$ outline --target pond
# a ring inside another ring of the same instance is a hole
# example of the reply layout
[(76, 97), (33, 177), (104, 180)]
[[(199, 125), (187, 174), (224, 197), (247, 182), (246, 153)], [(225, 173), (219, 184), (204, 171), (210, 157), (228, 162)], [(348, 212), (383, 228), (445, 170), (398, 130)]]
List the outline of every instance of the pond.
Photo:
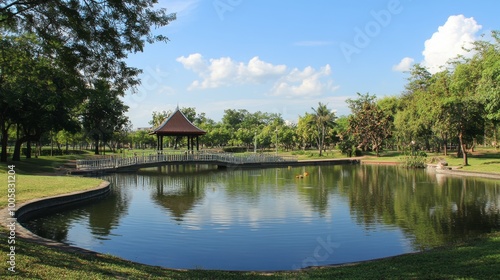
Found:
[(141, 263), (172, 268), (238, 270), (291, 270), (311, 266), (362, 261), (424, 250), (474, 237), (480, 234), (500, 229), (500, 182), (486, 179), (445, 176), (426, 170), (408, 170), (392, 166), (358, 165), (315, 166), (236, 170), (220, 170), (208, 165), (187, 166), (167, 166), (142, 170), (133, 174), (113, 174), (102, 177), (112, 183), (112, 190), (109, 196), (91, 203), (57, 212), (25, 222), (25, 227), (41, 236), (102, 253), (107, 253)]

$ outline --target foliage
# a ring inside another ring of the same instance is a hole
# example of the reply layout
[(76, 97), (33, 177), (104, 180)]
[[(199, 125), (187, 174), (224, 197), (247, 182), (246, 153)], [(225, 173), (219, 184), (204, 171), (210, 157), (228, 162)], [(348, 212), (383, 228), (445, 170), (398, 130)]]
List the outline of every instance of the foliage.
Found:
[(123, 96), (123, 92), (120, 92), (119, 89), (113, 88), (111, 84), (105, 80), (99, 79), (94, 84), (94, 88), (88, 91), (89, 94), (87, 99), (82, 105), (82, 124), (88, 136), (95, 140), (95, 155), (99, 154), (99, 141), (103, 141), (106, 143), (111, 140), (113, 133), (121, 130), (128, 124), (128, 118), (123, 114), (129, 109), (119, 98), (119, 96)]
[(7, 0), (0, 3), (0, 29), (5, 32), (21, 35), (25, 33), (35, 34), (42, 41), (42, 49), (48, 57), (54, 57), (63, 61), (65, 69), (77, 69), (86, 75), (88, 79), (93, 80), (102, 77), (112, 80), (114, 85), (122, 90), (138, 84), (137, 76), (140, 70), (127, 66), (125, 62), (128, 53), (143, 51), (145, 44), (161, 41), (165, 42), (169, 40), (163, 35), (154, 34), (151, 28), (165, 26), (175, 19), (175, 14), (167, 14), (166, 9), (154, 9), (157, 0), (93, 1), (75, 1), (71, 0), (51, 1), (27, 1)]
[(327, 105), (320, 102), (319, 103), (317, 108), (312, 108), (313, 112), (314, 112), (313, 117), (308, 124), (316, 130), (315, 136), (318, 149), (320, 157), (322, 156), (322, 152), (324, 148), (326, 136), (330, 134), (330, 130), (334, 127), (336, 118), (335, 113), (327, 108)]
[(378, 157), (379, 155), (383, 144), (392, 134), (391, 128), (392, 126), (391, 118), (383, 110), (379, 108), (375, 101), (376, 97), (368, 94), (363, 95), (358, 92), (358, 99), (349, 99), (346, 101), (353, 114), (349, 118), (349, 132), (353, 134), (354, 138), (360, 144), (357, 146), (369, 146), (376, 151)]
[(427, 156), (425, 152), (419, 152), (415, 153), (412, 153), (404, 155), (399, 158), (399, 162), (400, 162), (402, 167), (407, 168), (426, 168), (427, 158)]
[(20, 37), (0, 37), (2, 55), (0, 59), (0, 88), (2, 113), (0, 121), (3, 135), (2, 150), (2, 161), (6, 160), (6, 151), (7, 132), (10, 126), (15, 125), (20, 134), (16, 141), (13, 156), (13, 160), (19, 160), (21, 145), (26, 142), (28, 143), (27, 158), (31, 157), (30, 143), (39, 140), (43, 133), (48, 131), (65, 129), (74, 132), (79, 128), (74, 108), (84, 99), (83, 91), (84, 83), (77, 73), (65, 71), (59, 67), (61, 61), (52, 61), (40, 53), (41, 46), (39, 41), (33, 36), (28, 35)]
[(297, 138), (300, 145), (304, 151), (318, 136), (319, 138), (318, 131), (314, 129), (315, 128), (309, 124), (314, 123), (314, 115), (309, 113), (305, 113), (304, 116), (299, 116), (299, 118), (297, 126)]

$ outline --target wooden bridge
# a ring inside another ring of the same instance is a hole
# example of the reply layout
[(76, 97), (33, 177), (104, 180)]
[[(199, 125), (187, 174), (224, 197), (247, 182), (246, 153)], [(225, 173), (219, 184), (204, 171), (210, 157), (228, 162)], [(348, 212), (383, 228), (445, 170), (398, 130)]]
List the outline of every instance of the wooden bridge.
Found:
[(229, 153), (165, 153), (159, 151), (155, 153), (145, 153), (141, 155), (136, 154), (127, 156), (110, 156), (93, 159), (76, 160), (76, 169), (73, 173), (99, 172), (97, 171), (108, 172), (133, 171), (142, 168), (166, 165), (195, 164), (209, 164), (216, 165), (220, 168), (231, 167), (262, 167), (281, 166), (287, 163), (297, 163), (297, 158), (290, 156), (281, 156), (269, 154), (250, 154), (240, 155)]

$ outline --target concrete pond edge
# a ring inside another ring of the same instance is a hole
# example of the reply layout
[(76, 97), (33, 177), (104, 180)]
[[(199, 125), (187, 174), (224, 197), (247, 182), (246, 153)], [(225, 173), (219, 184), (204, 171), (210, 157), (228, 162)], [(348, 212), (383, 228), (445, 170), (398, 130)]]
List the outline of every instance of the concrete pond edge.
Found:
[(38, 236), (22, 226), (21, 222), (33, 215), (39, 215), (45, 211), (49, 211), (54, 208), (88, 201), (106, 196), (110, 191), (110, 182), (103, 181), (95, 188), (89, 190), (73, 192), (54, 196), (35, 199), (16, 205), (15, 217), (12, 217), (7, 207), (0, 210), (0, 225), (9, 230), (12, 226), (12, 222), (15, 221), (15, 236), (35, 243), (58, 248), (68, 252), (75, 252), (90, 255), (98, 255), (99, 253), (85, 249)]

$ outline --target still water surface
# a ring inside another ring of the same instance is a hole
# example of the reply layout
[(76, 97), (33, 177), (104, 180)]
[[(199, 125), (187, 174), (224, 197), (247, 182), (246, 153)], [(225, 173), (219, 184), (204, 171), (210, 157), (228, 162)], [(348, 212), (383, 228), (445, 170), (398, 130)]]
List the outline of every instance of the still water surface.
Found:
[[(211, 166), (177, 166), (145, 169), (133, 174), (114, 174), (102, 178), (112, 182), (112, 191), (110, 195), (91, 204), (62, 211), (26, 222), (24, 226), (39, 235), (80, 247), (143, 263), (173, 268), (193, 268), (235, 270), (289, 270), (315, 265), (335, 264), (366, 260), (419, 251), (473, 237), (478, 234), (500, 229), (500, 182), (493, 180), (444, 176), (423, 170), (408, 170), (391, 166), (326, 166), (241, 170), (216, 170)], [(299, 178), (295, 177), (305, 172), (310, 175)]]

